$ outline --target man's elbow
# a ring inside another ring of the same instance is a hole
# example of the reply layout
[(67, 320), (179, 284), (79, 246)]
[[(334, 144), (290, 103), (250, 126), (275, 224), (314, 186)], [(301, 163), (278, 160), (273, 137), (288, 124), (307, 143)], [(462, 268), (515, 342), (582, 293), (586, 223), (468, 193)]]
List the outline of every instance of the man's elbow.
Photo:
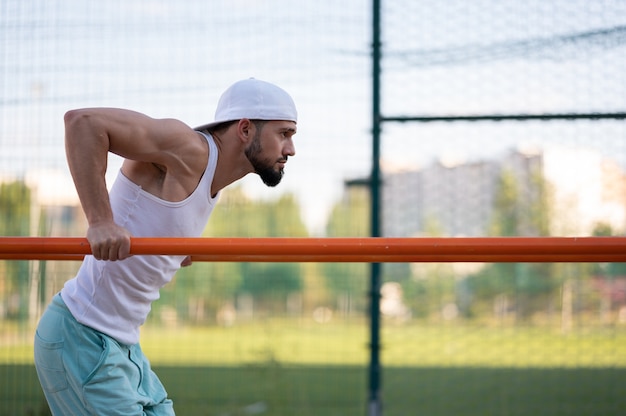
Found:
[(75, 110), (70, 110), (65, 113), (64, 118), (64, 123), (67, 129), (77, 125), (78, 123), (83, 122), (88, 118), (88, 112), (83, 109), (73, 109)]
[(66, 141), (74, 139), (82, 140), (87, 135), (92, 134), (95, 132), (100, 132), (103, 128), (100, 118), (96, 116), (97, 114), (91, 109), (76, 109), (67, 111), (64, 116), (65, 132)]

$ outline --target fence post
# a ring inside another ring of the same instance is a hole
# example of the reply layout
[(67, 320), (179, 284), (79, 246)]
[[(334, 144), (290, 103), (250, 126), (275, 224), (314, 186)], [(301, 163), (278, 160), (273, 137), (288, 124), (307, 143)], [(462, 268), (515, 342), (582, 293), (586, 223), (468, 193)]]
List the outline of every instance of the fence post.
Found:
[[(381, 130), (380, 89), (381, 36), (380, 7), (380, 0), (373, 0), (372, 6), (372, 168), (370, 180), (371, 200), (371, 237), (381, 237), (381, 204), (380, 187), (381, 183), (380, 164), (380, 136)], [(371, 263), (370, 316), (370, 352), (369, 375), (369, 395), (368, 416), (382, 416), (381, 385), (380, 342), (380, 307), (381, 263)]]

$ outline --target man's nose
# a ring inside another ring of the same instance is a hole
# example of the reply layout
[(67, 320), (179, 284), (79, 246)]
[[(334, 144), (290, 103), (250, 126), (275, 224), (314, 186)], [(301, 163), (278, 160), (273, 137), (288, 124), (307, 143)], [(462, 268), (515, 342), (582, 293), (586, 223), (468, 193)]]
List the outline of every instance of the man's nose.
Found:
[(296, 152), (295, 150), (295, 146), (291, 140), (289, 140), (286, 144), (283, 150), (283, 154), (289, 156), (295, 156)]

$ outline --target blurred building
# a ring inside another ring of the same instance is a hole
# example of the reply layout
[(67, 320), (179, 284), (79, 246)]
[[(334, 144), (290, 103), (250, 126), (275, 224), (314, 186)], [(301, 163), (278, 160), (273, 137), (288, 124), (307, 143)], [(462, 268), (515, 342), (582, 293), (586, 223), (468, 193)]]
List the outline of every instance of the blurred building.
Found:
[(449, 164), (440, 161), (425, 169), (384, 174), (383, 199), (383, 227), (385, 236), (405, 237), (428, 234), (448, 235), (453, 236), (464, 235), (471, 236), (484, 234), (491, 216), (493, 198), (500, 169), (498, 163), (489, 161), (460, 164)]
[[(517, 149), (496, 160), (489, 160), (466, 163), (449, 163), (439, 161), (424, 169), (393, 172), (385, 172), (383, 191), (383, 227), (385, 236), (402, 237), (426, 235), (449, 236), (487, 236), (494, 217), (495, 200), (502, 175), (507, 172), (515, 177), (521, 202), (536, 198), (541, 186), (545, 187), (547, 198), (549, 231), (550, 235), (569, 236), (591, 235), (595, 227), (602, 223), (610, 226), (615, 232), (623, 232), (626, 228), (626, 174), (615, 162), (605, 159), (597, 152), (587, 149), (572, 149), (560, 147), (538, 149)], [(533, 235), (532, 231), (524, 235)]]

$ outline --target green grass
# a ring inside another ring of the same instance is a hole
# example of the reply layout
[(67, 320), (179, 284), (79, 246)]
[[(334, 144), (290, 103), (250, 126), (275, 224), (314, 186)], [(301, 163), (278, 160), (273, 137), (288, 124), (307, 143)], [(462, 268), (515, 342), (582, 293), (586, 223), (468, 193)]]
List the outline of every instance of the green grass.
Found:
[(157, 328), (147, 328), (143, 331), (141, 344), (145, 353), (153, 363), (168, 365), (214, 365), (221, 366), (278, 362), (282, 364), (345, 365), (363, 365), (368, 360), (366, 324), (341, 324), (322, 326), (315, 324), (306, 324), (293, 320), (273, 320), (225, 328), (221, 327), (175, 329), (165, 332)]
[[(450, 367), (461, 366), (539, 368), (626, 367), (626, 330), (600, 328), (563, 334), (556, 329), (529, 327), (513, 327), (497, 328), (465, 326), (387, 326), (382, 330), (383, 360), (386, 366)], [(191, 328), (166, 331), (151, 327), (143, 331), (142, 344), (145, 352), (155, 364), (178, 365), (235, 365), (270, 362), (305, 365), (364, 365), (369, 361), (367, 324), (319, 326), (298, 324), (294, 321), (271, 321), (228, 328)]]
[(516, 327), (496, 328), (464, 326), (413, 326), (409, 328), (388, 328), (383, 331), (384, 355), (386, 364), (392, 366), (490, 367), (501, 368), (575, 368), (584, 367), (601, 368), (626, 367), (626, 330), (600, 328), (563, 334), (558, 330), (547, 328), (528, 327), (524, 328)]
[[(618, 416), (626, 409), (626, 370), (581, 368), (542, 369), (455, 367), (451, 368), (429, 367), (394, 367), (383, 370), (385, 416), (490, 416), (591, 416), (595, 415)], [(352, 366), (288, 366), (267, 365), (233, 367), (167, 366), (155, 368), (175, 402), (177, 415), (217, 416), (253, 414), (245, 411), (251, 405), (266, 409), (263, 415), (282, 416), (362, 416), (366, 414), (366, 369)], [(0, 369), (0, 413), (4, 416), (43, 415), (43, 396), (39, 390), (33, 366), (24, 365), (2, 365)]]
[[(383, 399), (385, 416), (427, 415), (500, 416), (529, 415), (539, 416), (618, 415), (626, 406), (626, 330), (617, 328), (579, 331), (564, 335), (555, 330), (543, 328), (497, 328), (462, 326), (397, 326), (385, 325), (382, 333)], [(294, 320), (269, 320), (227, 328), (182, 328), (167, 330), (150, 326), (143, 331), (142, 345), (174, 401), (178, 415), (199, 415), (232, 416), (258, 413), (262, 415), (343, 416), (367, 414), (367, 328), (365, 323), (321, 325)], [(32, 364), (31, 336), (0, 344), (0, 416), (42, 415), (43, 400)]]

